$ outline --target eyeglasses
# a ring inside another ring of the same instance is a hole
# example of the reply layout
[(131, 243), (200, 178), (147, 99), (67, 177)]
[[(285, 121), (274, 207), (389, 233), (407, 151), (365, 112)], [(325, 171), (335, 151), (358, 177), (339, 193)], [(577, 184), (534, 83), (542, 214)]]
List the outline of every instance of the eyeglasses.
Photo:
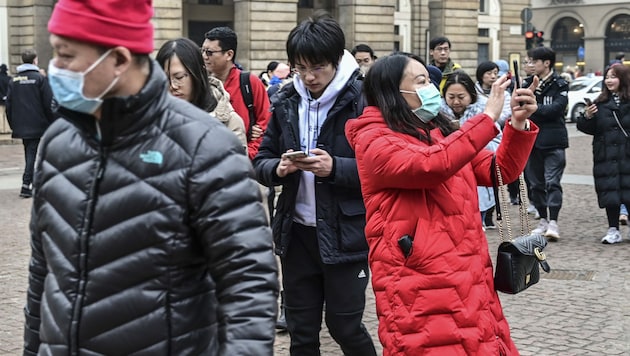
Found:
[(436, 47), (435, 46), (434, 51), (439, 52), (448, 52), (450, 51), (450, 47), (448, 46), (443, 46), (441, 47)]
[(171, 85), (178, 88), (184, 85), (184, 80), (188, 78), (189, 76), (189, 74), (187, 73), (183, 73), (176, 76), (170, 77), (169, 76), (169, 80), (171, 84)]
[(293, 73), (299, 76), (303, 76), (309, 73), (314, 76), (318, 76), (325, 71), (328, 66), (329, 65), (319, 65), (312, 68), (308, 68), (301, 66), (297, 66), (293, 69)]
[(227, 51), (225, 50), (212, 50), (208, 49), (200, 48), (201, 52), (207, 56), (208, 57), (212, 56), (214, 53), (225, 52)]

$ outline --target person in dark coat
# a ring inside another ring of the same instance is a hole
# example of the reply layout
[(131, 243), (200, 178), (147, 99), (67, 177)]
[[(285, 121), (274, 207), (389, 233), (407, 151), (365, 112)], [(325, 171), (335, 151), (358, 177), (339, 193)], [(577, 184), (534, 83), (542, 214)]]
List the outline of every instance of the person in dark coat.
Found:
[(40, 139), (54, 119), (52, 108), (52, 93), (46, 77), (41, 74), (38, 65), (37, 54), (34, 49), (27, 49), (22, 54), (23, 64), (17, 67), (17, 74), (12, 80), (8, 88), (6, 102), (7, 118), (12, 131), (12, 137), (22, 139), (25, 156), (25, 167), (22, 179), (22, 185), (19, 196), (25, 198), (30, 198), (32, 194), (31, 186), (33, 179), (34, 164)]
[(0, 67), (0, 105), (5, 105), (7, 92), (8, 91), (8, 87), (12, 79), (12, 77), (8, 75), (8, 69), (6, 64), (1, 64)]
[(53, 123), (42, 138), (37, 161), (31, 224), (31, 256), (25, 316), (24, 355), (273, 355), (278, 292), (277, 264), (273, 254), (272, 239), (251, 164), (243, 144), (224, 124), (192, 104), (169, 94), (167, 77), (157, 62), (149, 57), (154, 48), (151, 1), (105, 0), (58, 0), (48, 24), (54, 57), (49, 63), (48, 77), (62, 116)]
[[(530, 200), (534, 205), (540, 216), (539, 224), (532, 232), (542, 234), (550, 241), (557, 241), (560, 237), (560, 230), (558, 224), (558, 220), (563, 201), (563, 193), (561, 183), (562, 176), (566, 165), (566, 150), (569, 144), (567, 130), (564, 115), (568, 100), (568, 83), (553, 71), (556, 58), (555, 52), (547, 47), (537, 47), (527, 52), (531, 60), (535, 76), (539, 77), (539, 83), (535, 91), (538, 108), (530, 119), (538, 126), (540, 130), (526, 167), (525, 173), (529, 182), (530, 194)], [(527, 88), (534, 81), (532, 76), (524, 81)]]
[(586, 108), (584, 116), (578, 118), (577, 125), (578, 130), (593, 136), (593, 175), (599, 206), (605, 209), (608, 221), (608, 230), (606, 234), (600, 241), (605, 244), (613, 244), (622, 242), (622, 237), (619, 231), (620, 204), (630, 205), (630, 68), (620, 64), (614, 64), (605, 70), (605, 78), (601, 94), (595, 99), (594, 103)]
[[(356, 61), (349, 51), (344, 50), (345, 37), (338, 23), (325, 14), (316, 14), (293, 29), (287, 40), (287, 56), (295, 72), (294, 80), (280, 89), (272, 98), (272, 116), (258, 153), (253, 162), (259, 182), (269, 187), (283, 185), (272, 221), (276, 252), (281, 257), (286, 321), (291, 339), (290, 354), (302, 356), (320, 355), (319, 336), (325, 304), (325, 322), (332, 337), (340, 346), (345, 355), (376, 356), (376, 351), (372, 340), (362, 321), (365, 304), (365, 291), (370, 278), (367, 262), (367, 242), (364, 234), (365, 212), (354, 153), (344, 135), (345, 124), (351, 118), (357, 117), (362, 111), (360, 72)], [(286, 156), (290, 151), (303, 151), (302, 158)]]

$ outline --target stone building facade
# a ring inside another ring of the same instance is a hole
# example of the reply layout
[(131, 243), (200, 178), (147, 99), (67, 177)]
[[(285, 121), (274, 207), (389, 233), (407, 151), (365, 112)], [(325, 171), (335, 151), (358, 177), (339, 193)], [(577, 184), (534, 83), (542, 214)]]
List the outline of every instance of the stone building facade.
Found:
[[(289, 32), (297, 23), (319, 9), (327, 10), (337, 19), (344, 29), (348, 49), (359, 43), (368, 43), (380, 57), (395, 49), (416, 53), (428, 59), (428, 42), (431, 37), (445, 34), (453, 44), (452, 58), (472, 73), (480, 60), (507, 58), (512, 54), (524, 55), (524, 42), (521, 32), (520, 11), (529, 4), (528, 0), (313, 0), (154, 0), (155, 46), (156, 50), (165, 40), (181, 36), (189, 37), (200, 44), (206, 31), (214, 26), (227, 25), (235, 29), (239, 36), (238, 62), (254, 71), (262, 71), (269, 61), (286, 59), (285, 42)], [(24, 48), (35, 47), (40, 55), (40, 66), (45, 68), (52, 54), (48, 41), (46, 24), (56, 0), (0, 0), (0, 62), (8, 62), (12, 73), (20, 62), (20, 54)]]
[(626, 65), (630, 65), (630, 3), (626, 0), (532, 0), (532, 22), (538, 30), (544, 31), (547, 46), (551, 46), (557, 53), (557, 59), (556, 70), (563, 70), (569, 67), (579, 67), (584, 73), (602, 71), (618, 53), (622, 52), (626, 54)]

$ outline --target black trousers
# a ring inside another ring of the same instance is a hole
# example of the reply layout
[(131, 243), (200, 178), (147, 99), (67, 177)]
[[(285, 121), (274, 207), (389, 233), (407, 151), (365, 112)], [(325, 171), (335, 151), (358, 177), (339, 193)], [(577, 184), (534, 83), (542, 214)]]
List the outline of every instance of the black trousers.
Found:
[(563, 192), (561, 184), (561, 180), (566, 164), (565, 149), (557, 149), (541, 150), (534, 148), (531, 153), (526, 168), (526, 172), (529, 181), (531, 192), (530, 200), (536, 208), (542, 218), (553, 220), (557, 220), (559, 212), (562, 206), (563, 198)]
[(33, 180), (35, 160), (40, 139), (22, 139), (23, 143), (25, 156), (25, 166), (23, 175), (22, 179), (23, 185), (30, 186)]
[(319, 336), (325, 304), (325, 321), (331, 336), (340, 346), (345, 356), (375, 356), (376, 352), (371, 337), (362, 322), (362, 318), (365, 307), (365, 293), (369, 277), (368, 261), (338, 264), (324, 264), (321, 259), (315, 228), (294, 223), (291, 240), (282, 261), (283, 285), (285, 296), (285, 310), (288, 329), (291, 339), (290, 354), (297, 356), (320, 355), (320, 345)]

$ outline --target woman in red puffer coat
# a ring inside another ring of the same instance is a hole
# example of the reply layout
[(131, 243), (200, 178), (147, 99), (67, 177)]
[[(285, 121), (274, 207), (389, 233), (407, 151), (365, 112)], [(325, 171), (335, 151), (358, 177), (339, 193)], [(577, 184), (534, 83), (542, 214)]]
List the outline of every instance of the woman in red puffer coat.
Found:
[[(500, 116), (504, 100), (504, 92), (511, 82), (503, 75), (494, 85), (484, 112), (470, 119), (457, 131), (445, 117), (439, 114), (440, 94), (431, 83), (425, 66), (416, 60), (400, 55), (393, 55), (380, 59), (368, 73), (363, 86), (368, 105), (359, 119), (348, 121), (346, 134), (355, 151), (367, 214), (366, 234), (370, 249), (369, 258), (379, 320), (379, 337), (384, 347), (384, 355), (518, 355), (493, 284), (493, 269), (481, 223), (476, 186), (481, 185), (490, 186), (492, 153), (483, 148), (500, 132), (494, 123)], [(524, 167), (538, 131), (537, 127), (527, 119), (537, 108), (535, 97), (530, 88), (516, 90), (511, 103), (513, 110), (511, 122), (506, 125), (502, 142), (496, 154), (505, 181), (515, 180)]]

